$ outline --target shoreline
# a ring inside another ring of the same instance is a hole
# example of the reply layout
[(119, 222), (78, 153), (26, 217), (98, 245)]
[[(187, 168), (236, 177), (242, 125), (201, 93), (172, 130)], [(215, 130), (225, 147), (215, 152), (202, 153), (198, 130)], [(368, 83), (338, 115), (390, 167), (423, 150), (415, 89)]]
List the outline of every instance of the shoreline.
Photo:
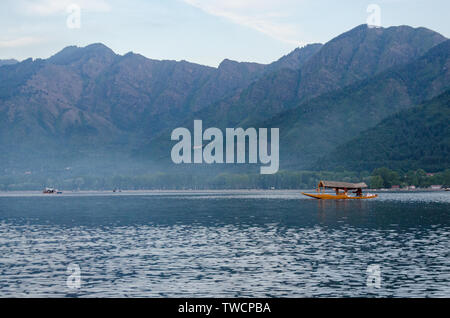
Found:
[[(112, 189), (102, 190), (57, 190), (63, 193), (43, 193), (42, 190), (22, 190), (0, 191), (0, 195), (5, 194), (41, 194), (47, 196), (55, 196), (63, 194), (83, 194), (108, 193), (120, 195), (121, 194), (159, 193), (178, 193), (182, 192), (187, 193), (197, 193), (201, 192), (216, 193), (248, 192), (291, 192), (295, 193), (300, 192), (316, 192), (316, 189), (246, 189), (241, 189), (151, 189), (127, 190), (113, 191)], [(393, 193), (402, 193), (406, 192), (411, 193), (415, 192), (419, 193), (428, 192), (450, 192), (444, 189), (424, 189), (421, 188), (417, 189), (366, 189), (364, 193), (372, 192)], [(332, 191), (328, 191), (327, 193), (332, 193)]]

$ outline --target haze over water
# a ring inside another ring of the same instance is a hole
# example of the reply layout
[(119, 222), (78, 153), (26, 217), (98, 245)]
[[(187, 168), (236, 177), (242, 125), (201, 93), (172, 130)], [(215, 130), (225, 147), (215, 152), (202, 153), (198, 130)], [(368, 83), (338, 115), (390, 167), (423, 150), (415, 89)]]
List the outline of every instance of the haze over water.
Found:
[[(126, 193), (70, 193), (59, 195), (44, 195), (36, 193), (0, 193), (0, 297), (23, 296), (123, 297), (127, 296), (154, 297), (351, 297), (450, 297), (450, 192), (381, 193), (379, 199), (359, 201), (320, 201), (303, 197), (299, 191), (157, 191)], [(68, 264), (78, 264), (81, 269), (81, 289), (71, 289), (66, 285)], [(381, 288), (366, 286), (368, 265), (379, 265), (381, 270)]]

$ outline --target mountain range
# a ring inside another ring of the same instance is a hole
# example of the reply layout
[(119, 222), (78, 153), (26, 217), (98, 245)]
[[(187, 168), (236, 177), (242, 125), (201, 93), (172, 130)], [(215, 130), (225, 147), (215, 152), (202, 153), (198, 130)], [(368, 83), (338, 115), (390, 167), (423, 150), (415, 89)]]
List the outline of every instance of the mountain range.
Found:
[[(317, 54), (297, 70), (285, 69), (267, 74), (251, 84), (245, 90), (191, 115), (181, 126), (192, 128), (192, 123), (195, 118), (202, 119), (205, 127), (280, 127), (280, 162), (283, 169), (316, 169), (318, 161), (327, 153), (338, 145), (348, 141), (360, 132), (373, 126), (389, 115), (433, 97), (449, 88), (450, 78), (448, 68), (450, 48), (450, 41), (426, 29), (415, 29), (408, 27), (396, 27), (385, 29), (372, 29), (365, 26), (359, 26), (324, 45)], [(148, 151), (143, 153), (148, 158), (154, 154), (155, 159), (161, 161), (165, 154), (167, 163), (170, 159), (164, 149), (170, 148), (170, 131), (166, 131), (149, 143)], [(373, 49), (378, 57), (369, 58), (363, 63), (357, 56), (366, 57)], [(316, 87), (321, 93), (317, 93), (303, 86)], [(364, 65), (364, 70), (359, 70), (359, 65)], [(418, 42), (417, 37), (427, 39)], [(349, 43), (356, 43), (349, 49)], [(429, 43), (423, 48), (423, 43)]]
[[(434, 97), (450, 88), (450, 41), (447, 40), (429, 50), (426, 54), (407, 64), (395, 66), (369, 79), (357, 82), (342, 89), (325, 94), (306, 102), (299, 106), (276, 116), (265, 123), (266, 126), (283, 127), (280, 131), (281, 149), (281, 155), (286, 165), (296, 168), (313, 169), (317, 167), (317, 163), (332, 149), (339, 145), (349, 141), (360, 133), (376, 125), (385, 118), (400, 111), (407, 109)], [(297, 149), (293, 153), (292, 148)], [(329, 160), (337, 160), (330, 157)]]
[[(29, 59), (22, 61), (0, 61), (0, 141), (2, 148), (0, 159), (4, 176), (27, 172), (39, 174), (68, 174), (134, 174), (171, 169), (170, 154), (171, 145), (170, 132), (178, 126), (191, 127), (194, 119), (202, 119), (205, 127), (280, 127), (280, 163), (282, 169), (300, 169), (331, 168), (342, 165), (322, 165), (323, 161), (344, 160), (336, 152), (366, 131), (373, 129), (387, 118), (408, 110), (447, 91), (450, 87), (449, 59), (450, 41), (436, 32), (427, 29), (404, 26), (385, 28), (371, 28), (361, 25), (323, 44), (313, 44), (297, 49), (269, 65), (225, 60), (216, 68), (183, 61), (153, 60), (131, 52), (120, 56), (101, 43), (81, 47), (69, 46), (47, 59)], [(446, 168), (444, 163), (433, 165), (433, 169)], [(368, 168), (360, 165), (349, 165), (349, 169)], [(348, 148), (343, 148), (341, 153), (348, 153)]]

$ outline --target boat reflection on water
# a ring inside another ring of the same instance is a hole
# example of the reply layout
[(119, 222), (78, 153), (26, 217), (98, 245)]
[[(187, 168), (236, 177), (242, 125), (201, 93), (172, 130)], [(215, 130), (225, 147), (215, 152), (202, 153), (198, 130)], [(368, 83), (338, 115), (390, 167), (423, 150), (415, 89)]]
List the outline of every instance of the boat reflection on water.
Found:
[(317, 207), (318, 217), (319, 221), (326, 223), (336, 223), (340, 221), (347, 220), (351, 223), (355, 222), (359, 219), (364, 218), (368, 215), (370, 210), (369, 205), (370, 203), (364, 200), (317, 200)]

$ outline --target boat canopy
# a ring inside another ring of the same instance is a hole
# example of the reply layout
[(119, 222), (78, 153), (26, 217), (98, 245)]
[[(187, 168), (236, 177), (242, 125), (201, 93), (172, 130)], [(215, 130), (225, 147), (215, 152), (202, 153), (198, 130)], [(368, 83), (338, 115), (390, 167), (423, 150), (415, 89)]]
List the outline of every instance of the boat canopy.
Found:
[(350, 183), (346, 182), (326, 181), (320, 181), (318, 187), (319, 188), (326, 188), (345, 189), (358, 189), (367, 188), (367, 185), (364, 183)]

